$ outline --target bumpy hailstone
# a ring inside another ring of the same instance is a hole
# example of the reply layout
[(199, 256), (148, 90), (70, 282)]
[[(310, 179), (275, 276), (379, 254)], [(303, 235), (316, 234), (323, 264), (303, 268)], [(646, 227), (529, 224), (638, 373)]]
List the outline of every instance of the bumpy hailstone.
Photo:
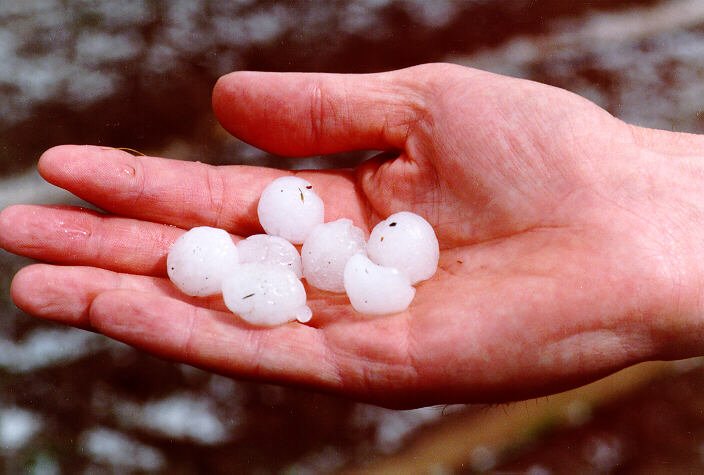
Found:
[(278, 265), (285, 269), (293, 271), (299, 279), (303, 276), (302, 269), (301, 258), (296, 248), (288, 241), (282, 238), (265, 234), (256, 234), (238, 242), (237, 247), (239, 254), (239, 259), (241, 263), (257, 262)]
[(278, 325), (297, 319), (302, 322), (308, 321), (311, 317), (312, 313), (306, 305), (306, 294), (303, 285), (293, 272), (282, 268), (277, 265), (257, 263), (246, 263), (240, 265), (237, 271), (229, 276), (223, 283), (222, 288), (223, 298), (228, 309), (253, 325), (271, 326)]
[(355, 310), (361, 313), (373, 315), (381, 315), (397, 313), (406, 309), (410, 304), (415, 294), (415, 288), (411, 285), (407, 276), (396, 269), (377, 265), (362, 254), (356, 254), (349, 259), (344, 271), (344, 286), (351, 303)]
[(404, 211), (392, 215), (375, 226), (371, 233), (367, 247), (368, 256), (375, 263), (387, 267), (392, 267), (397, 269), (408, 276), (412, 284), (425, 280), (433, 276), (437, 269), (439, 258), (439, 244), (433, 229), (427, 221), (417, 214)]
[(304, 275), (308, 283), (317, 288), (334, 292), (344, 292), (344, 272), (345, 266), (350, 257), (360, 252), (365, 253), (366, 246), (364, 232), (359, 228), (353, 225), (352, 221), (348, 219), (341, 219), (336, 221), (318, 225), (313, 229), (303, 245), (301, 254), (302, 258)]
[(266, 233), (284, 238), (295, 244), (302, 244), (313, 228), (324, 221), (324, 203), (315, 193), (311, 184), (306, 180), (296, 177), (289, 176), (276, 179), (265, 188), (260, 198), (257, 211), (260, 222)]
[(207, 296), (220, 293), (223, 280), (228, 275), (238, 266), (238, 252), (228, 233), (221, 229), (206, 227), (196, 227), (181, 235), (173, 244), (168, 254), (167, 261), (167, 273), (172, 282), (184, 293), (191, 296)]

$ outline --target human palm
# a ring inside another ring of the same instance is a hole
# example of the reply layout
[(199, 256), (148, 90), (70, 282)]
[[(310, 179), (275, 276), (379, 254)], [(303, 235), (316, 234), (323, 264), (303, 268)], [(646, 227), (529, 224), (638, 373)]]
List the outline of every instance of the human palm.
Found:
[(678, 264), (686, 253), (704, 254), (689, 224), (674, 230), (671, 210), (680, 202), (690, 215), (704, 212), (698, 201), (681, 194), (675, 200), (661, 186), (664, 157), (678, 157), (667, 178), (689, 190), (698, 185), (688, 170), (700, 164), (686, 155), (704, 145), (700, 138), (645, 130), (626, 125), (584, 99), (556, 88), (449, 65), (427, 65), (374, 76), (236, 73), (223, 78), (216, 87), (212, 104), (223, 126), (245, 141), (279, 154), (300, 156), (366, 148), (388, 151), (352, 170), (298, 172), (313, 184), (326, 205), (326, 222), (347, 216), (366, 231), (391, 213), (408, 209), (426, 217), (435, 228), (442, 249), (436, 276), (418, 285), (415, 299), (404, 313), (373, 318), (355, 313), (345, 296), (307, 288), (313, 321), (270, 328), (252, 327), (226, 312), (220, 298), (197, 299), (180, 294), (165, 277), (165, 257), (171, 243), (187, 228), (202, 225), (221, 227), (240, 237), (261, 231), (256, 218), (257, 197), (270, 181), (289, 172), (255, 167), (219, 167), (133, 155), (110, 148), (64, 146), (48, 151), (38, 166), (44, 177), (112, 214), (104, 215), (76, 208), (23, 206), (10, 207), (0, 214), (0, 245), (11, 251), (60, 265), (31, 265), (18, 273), (12, 287), (13, 300), (30, 314), (97, 331), (157, 354), (227, 375), (306, 386), (388, 406), (405, 407), (437, 403), (512, 400), (549, 393), (584, 383), (641, 360), (663, 357), (684, 357), (701, 351), (698, 301), (687, 292), (701, 274), (695, 269), (684, 271)]

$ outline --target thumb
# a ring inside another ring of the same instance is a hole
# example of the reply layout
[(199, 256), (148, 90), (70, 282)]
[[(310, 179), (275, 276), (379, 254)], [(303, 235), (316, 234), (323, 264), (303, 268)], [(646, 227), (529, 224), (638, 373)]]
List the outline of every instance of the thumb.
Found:
[(237, 137), (255, 146), (279, 155), (300, 156), (332, 153), (363, 149), (403, 149), (411, 126), (421, 115), (423, 97), (414, 90), (412, 68), (404, 70), (372, 74), (276, 73), (243, 71), (231, 73), (218, 79), (213, 92), (213, 107), (216, 116), (225, 129)]

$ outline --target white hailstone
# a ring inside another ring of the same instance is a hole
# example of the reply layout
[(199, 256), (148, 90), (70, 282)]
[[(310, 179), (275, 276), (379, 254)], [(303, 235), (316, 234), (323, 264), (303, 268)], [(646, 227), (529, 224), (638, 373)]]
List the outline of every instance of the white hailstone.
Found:
[(265, 188), (260, 197), (257, 209), (259, 220), (266, 233), (284, 238), (295, 244), (302, 244), (313, 228), (324, 221), (324, 203), (315, 193), (311, 184), (307, 181), (298, 177), (288, 176), (276, 179)]
[(437, 269), (439, 258), (439, 246), (437, 238), (431, 225), (423, 218), (415, 213), (404, 211), (392, 215), (375, 226), (371, 233), (367, 247), (368, 256), (375, 263), (387, 267), (393, 267), (406, 274), (409, 278), (412, 284), (425, 280), (433, 276)]
[(303, 273), (308, 283), (317, 288), (334, 292), (345, 292), (344, 273), (345, 266), (350, 257), (360, 252), (364, 253), (366, 245), (364, 233), (360, 228), (356, 227), (350, 219), (339, 219), (339, 220), (318, 225), (313, 229), (303, 245), (301, 254), (303, 266)]
[(256, 234), (238, 242), (237, 247), (239, 255), (239, 259), (241, 263), (259, 262), (279, 265), (283, 268), (293, 271), (299, 279), (303, 276), (302, 269), (301, 258), (296, 248), (288, 241), (280, 237), (264, 234)]
[(238, 250), (227, 232), (221, 229), (206, 227), (196, 227), (181, 235), (174, 243), (169, 251), (167, 259), (167, 273), (172, 282), (184, 293), (191, 296), (207, 296), (220, 293), (223, 279), (233, 271), (238, 265)]
[(253, 325), (271, 326), (278, 325), (295, 320), (303, 322), (310, 320), (312, 313), (306, 305), (306, 293), (303, 285), (293, 272), (282, 268), (277, 265), (257, 263), (244, 263), (223, 282), (222, 288), (223, 298), (228, 309)]
[(365, 256), (361, 254), (356, 254), (349, 259), (344, 271), (344, 286), (353, 308), (361, 313), (373, 315), (381, 315), (397, 313), (406, 309), (410, 304), (415, 294), (415, 289), (411, 284), (407, 276), (394, 268), (380, 266), (375, 264)]

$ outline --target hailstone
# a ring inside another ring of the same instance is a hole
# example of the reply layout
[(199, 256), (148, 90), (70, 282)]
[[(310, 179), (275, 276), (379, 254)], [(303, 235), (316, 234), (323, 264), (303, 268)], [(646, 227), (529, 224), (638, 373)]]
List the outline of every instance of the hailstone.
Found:
[(257, 262), (274, 264), (279, 265), (283, 268), (293, 271), (299, 279), (303, 276), (302, 269), (301, 258), (296, 248), (288, 241), (280, 237), (264, 234), (256, 234), (238, 242), (237, 246), (239, 257), (241, 263)]
[(349, 259), (344, 269), (344, 286), (351, 303), (355, 310), (361, 313), (373, 315), (381, 315), (397, 313), (406, 309), (410, 304), (415, 294), (415, 289), (411, 284), (407, 276), (394, 268), (380, 266), (375, 264), (365, 256), (361, 254), (356, 254)]
[(308, 283), (317, 288), (334, 292), (344, 292), (344, 270), (348, 259), (358, 252), (365, 252), (366, 243), (364, 233), (361, 229), (353, 225), (352, 221), (348, 219), (339, 219), (339, 220), (318, 225), (313, 229), (303, 245), (301, 253), (303, 266), (303, 273)]
[(229, 234), (225, 230), (209, 227), (195, 227), (183, 234), (174, 242), (167, 256), (167, 273), (172, 282), (184, 293), (191, 296), (207, 296), (220, 293), (223, 279), (238, 267), (238, 251)]
[(223, 299), (228, 309), (253, 325), (272, 326), (281, 324), (298, 319), (303, 322), (308, 321), (311, 317), (312, 313), (306, 305), (306, 293), (303, 285), (293, 272), (285, 269), (278, 265), (259, 263), (244, 263), (239, 266), (238, 270), (225, 279), (222, 286)]
[(265, 188), (260, 197), (257, 210), (260, 223), (267, 234), (279, 236), (288, 240), (294, 244), (302, 244), (313, 228), (324, 221), (324, 203), (313, 190), (313, 185), (302, 178), (291, 176), (287, 176), (276, 179)]
[(371, 233), (367, 247), (368, 256), (375, 263), (387, 267), (393, 267), (406, 274), (413, 285), (414, 284), (432, 277), (437, 269), (439, 258), (439, 246), (437, 238), (431, 225), (423, 217), (411, 212), (403, 211), (392, 215), (375, 226)]

